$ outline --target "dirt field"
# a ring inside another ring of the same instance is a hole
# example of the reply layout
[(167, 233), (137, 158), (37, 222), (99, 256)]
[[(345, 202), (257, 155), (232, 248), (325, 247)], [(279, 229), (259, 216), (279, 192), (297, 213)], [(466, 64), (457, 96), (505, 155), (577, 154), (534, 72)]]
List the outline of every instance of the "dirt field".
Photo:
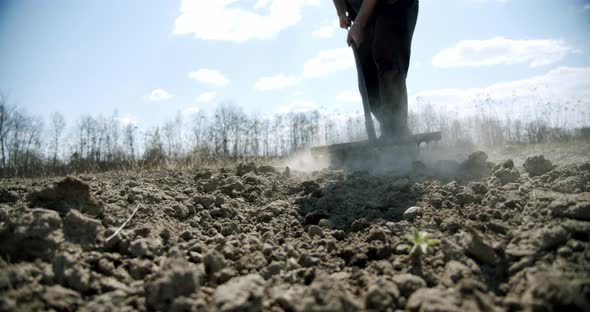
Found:
[[(243, 164), (231, 169), (129, 173), (109, 173), (66, 178), (1, 181), (0, 192), (0, 311), (54, 310), (59, 311), (351, 311), (363, 310), (384, 311), (406, 310), (413, 311), (590, 311), (590, 162), (586, 160), (552, 164), (542, 157), (491, 164), (484, 153), (474, 153), (464, 162), (439, 162), (435, 165), (414, 164), (410, 173), (387, 172), (375, 175), (328, 170), (304, 173), (284, 168)], [(416, 230), (425, 231), (440, 241), (422, 255), (411, 252), (413, 243), (406, 237)], [(132, 218), (117, 235), (113, 235), (136, 209)]]

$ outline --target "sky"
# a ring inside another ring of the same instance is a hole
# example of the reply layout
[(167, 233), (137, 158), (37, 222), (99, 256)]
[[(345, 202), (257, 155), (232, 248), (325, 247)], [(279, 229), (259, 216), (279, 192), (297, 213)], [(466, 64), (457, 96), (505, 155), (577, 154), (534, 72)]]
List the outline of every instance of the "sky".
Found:
[[(357, 88), (353, 56), (345, 41), (346, 31), (338, 28), (336, 13), (331, 0), (0, 0), (0, 91), (14, 104), (35, 115), (47, 116), (53, 112), (61, 112), (70, 124), (86, 114), (109, 116), (115, 111), (122, 124), (132, 122), (140, 126), (153, 126), (173, 118), (179, 113), (187, 117), (199, 111), (212, 112), (221, 103), (233, 103), (249, 113), (265, 115), (318, 109), (322, 112), (335, 115), (355, 114), (362, 110)], [(590, 0), (421, 0), (419, 17), (414, 39), (408, 85), (411, 109), (416, 110), (427, 103), (447, 111), (466, 114), (475, 109), (473, 104), (489, 97), (491, 110), (508, 105), (522, 107), (543, 102), (558, 103), (571, 102), (587, 110), (590, 106)]]

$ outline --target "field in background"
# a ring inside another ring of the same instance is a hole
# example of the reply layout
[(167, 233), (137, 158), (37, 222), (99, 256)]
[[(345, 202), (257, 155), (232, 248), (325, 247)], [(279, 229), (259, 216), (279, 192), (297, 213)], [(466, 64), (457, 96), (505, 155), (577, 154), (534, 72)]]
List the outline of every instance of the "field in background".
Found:
[[(176, 118), (156, 127), (141, 129), (133, 123), (122, 123), (116, 112), (111, 116), (83, 116), (74, 124), (68, 125), (61, 114), (56, 113), (45, 119), (28, 113), (22, 108), (10, 104), (5, 97), (0, 96), (0, 176), (38, 176), (114, 170), (137, 170), (153, 168), (192, 168), (225, 166), (245, 161), (273, 162), (288, 158), (313, 146), (365, 140), (364, 117), (358, 113), (349, 115), (321, 113), (317, 111), (269, 115), (248, 115), (239, 107), (229, 104), (220, 104), (213, 114), (195, 113), (188, 118), (179, 113)], [(413, 133), (443, 131), (443, 140), (433, 146), (439, 155), (446, 155), (457, 160), (463, 159), (470, 151), (485, 150), (492, 158), (503, 159), (507, 157), (525, 159), (527, 155), (550, 153), (555, 157), (547, 156), (558, 162), (584, 161), (590, 139), (590, 112), (576, 111), (565, 106), (554, 108), (546, 103), (539, 105), (539, 111), (526, 115), (491, 110), (489, 106), (481, 106), (477, 113), (463, 116), (456, 112), (448, 112), (425, 104), (421, 112), (410, 112), (409, 125)]]
[(423, 146), (421, 154), (425, 159), (436, 160), (451, 160), (462, 161), (466, 159), (469, 154), (476, 151), (484, 151), (488, 156), (491, 162), (498, 163), (511, 158), (517, 166), (522, 166), (526, 159), (532, 156), (543, 155), (555, 164), (562, 165), (567, 165), (575, 163), (582, 163), (590, 161), (590, 141), (586, 140), (576, 140), (574, 141), (569, 141), (549, 143), (527, 144), (511, 144), (487, 146), (485, 145), (472, 146), (461, 148), (438, 145), (433, 146), (427, 149)]

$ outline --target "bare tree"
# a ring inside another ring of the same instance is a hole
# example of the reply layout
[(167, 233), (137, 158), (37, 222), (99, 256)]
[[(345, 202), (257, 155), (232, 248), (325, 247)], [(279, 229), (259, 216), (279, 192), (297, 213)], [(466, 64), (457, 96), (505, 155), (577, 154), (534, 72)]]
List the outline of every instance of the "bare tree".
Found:
[(212, 128), (216, 149), (215, 147), (216, 152), (224, 157), (230, 157), (230, 148), (233, 144), (234, 156), (237, 156), (237, 152), (240, 144), (241, 128), (240, 124), (243, 112), (235, 106), (230, 104), (221, 104), (215, 111), (214, 121)]
[(208, 124), (207, 116), (202, 112), (197, 112), (199, 113), (192, 115), (191, 132), (193, 144), (193, 151), (202, 151), (206, 145), (206, 137), (208, 133), (207, 129), (209, 125)]
[(162, 128), (163, 133), (165, 141), (165, 148), (167, 156), (172, 159), (179, 159), (183, 152), (183, 145), (182, 124), (183, 126), (182, 118), (180, 113), (178, 113), (174, 120), (166, 122)]
[(135, 160), (137, 140), (136, 136), (137, 128), (134, 124), (130, 123), (125, 126), (124, 131), (123, 143), (127, 150), (127, 154), (130, 160), (133, 161)]
[(51, 132), (52, 138), (51, 136), (52, 144), (51, 142), (52, 158), (52, 163), (54, 167), (57, 161), (59, 150), (61, 137), (66, 126), (65, 118), (60, 113), (56, 112), (51, 115)]
[(145, 146), (144, 159), (150, 164), (156, 164), (160, 163), (166, 159), (166, 155), (162, 141), (159, 127), (156, 127), (151, 130), (146, 131), (145, 136)]
[(0, 94), (0, 145), (2, 161), (2, 167), (6, 169), (6, 159), (7, 161), (6, 152), (6, 143), (10, 128), (10, 120), (11, 108), (8, 106), (6, 96)]

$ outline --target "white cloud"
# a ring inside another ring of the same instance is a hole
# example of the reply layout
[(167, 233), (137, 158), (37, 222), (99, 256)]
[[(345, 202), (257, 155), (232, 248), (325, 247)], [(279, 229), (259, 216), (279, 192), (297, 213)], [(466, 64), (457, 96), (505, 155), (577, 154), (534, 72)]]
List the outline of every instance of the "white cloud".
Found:
[(326, 76), (334, 72), (341, 71), (353, 68), (355, 66), (353, 54), (350, 48), (335, 48), (337, 49), (322, 50), (317, 55), (305, 62), (304, 67), (303, 76), (307, 78), (322, 77)]
[[(429, 90), (420, 92), (411, 96), (411, 109), (420, 111), (429, 103), (433, 106), (448, 112), (455, 112), (459, 115), (472, 115), (482, 110), (486, 112), (494, 112), (502, 115), (511, 113), (511, 116), (525, 119), (538, 117), (543, 112), (541, 105), (550, 105), (553, 112), (568, 105), (572, 114), (577, 110), (584, 110), (590, 114), (590, 67), (559, 67), (543, 75), (521, 80), (498, 83), (478, 88)], [(582, 116), (571, 115), (572, 121)]]
[(270, 0), (257, 0), (257, 2), (255, 4), (254, 9), (259, 10), (263, 9), (268, 8), (271, 2)]
[(213, 91), (209, 92), (204, 92), (200, 94), (197, 98), (197, 102), (201, 103), (205, 103), (210, 102), (216, 99), (217, 97), (217, 92)]
[(284, 105), (280, 107), (278, 113), (284, 114), (285, 113), (299, 113), (312, 111), (318, 109), (318, 107), (315, 101), (299, 99), (296, 99), (291, 102)]
[(174, 34), (182, 35), (193, 34), (197, 39), (242, 42), (252, 39), (269, 39), (287, 28), (298, 24), (302, 18), (301, 13), (306, 6), (320, 5), (320, 0), (258, 0), (251, 8), (251, 1), (241, 0), (182, 0), (181, 4), (180, 15), (176, 18)]
[(151, 91), (151, 93), (145, 96), (144, 97), (145, 100), (150, 101), (165, 101), (171, 99), (173, 96), (166, 91), (166, 90), (158, 88)]
[(137, 123), (137, 117), (133, 116), (123, 116), (119, 117), (116, 117), (115, 119), (119, 124), (123, 126), (132, 125), (136, 125)]
[(254, 89), (261, 91), (275, 90), (287, 88), (295, 85), (298, 83), (298, 79), (295, 77), (282, 74), (260, 78), (254, 85)]
[(338, 29), (338, 25), (330, 24), (332, 25), (326, 25), (312, 31), (312, 37), (316, 39), (321, 39), (332, 38)]
[(225, 77), (218, 71), (216, 70), (203, 68), (193, 72), (189, 73), (189, 78), (196, 80), (202, 83), (209, 84), (217, 86), (221, 86), (221, 87), (229, 85), (229, 80)]
[(358, 103), (362, 103), (362, 99), (360, 95), (359, 91), (353, 91), (347, 90), (349, 91), (343, 91), (338, 94), (337, 93), (336, 99), (339, 101), (343, 102)]
[(182, 111), (182, 115), (184, 115), (186, 116), (194, 114), (200, 112), (200, 107), (196, 106), (191, 106), (184, 108)]
[(477, 67), (503, 65), (523, 64), (527, 64), (531, 67), (539, 67), (553, 64), (560, 61), (569, 54), (580, 52), (561, 40), (546, 39), (542, 40), (515, 40), (502, 37), (496, 37), (488, 40), (468, 40), (457, 43), (454, 47), (442, 50), (432, 59), (432, 63), (435, 67), (444, 68), (467, 67)]

